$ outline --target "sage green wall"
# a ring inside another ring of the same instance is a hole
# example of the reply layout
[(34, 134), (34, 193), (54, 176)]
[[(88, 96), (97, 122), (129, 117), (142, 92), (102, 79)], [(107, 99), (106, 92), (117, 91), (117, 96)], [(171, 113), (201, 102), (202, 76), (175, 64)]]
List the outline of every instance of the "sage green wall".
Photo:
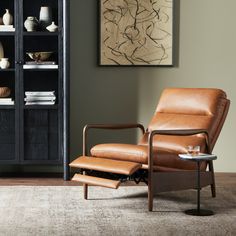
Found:
[[(214, 151), (219, 157), (215, 164), (216, 171), (229, 172), (236, 172), (236, 159), (234, 155), (235, 136), (236, 126), (235, 120), (236, 114), (236, 80), (235, 75), (236, 61), (235, 57), (236, 53), (236, 32), (235, 28), (236, 16), (235, 12), (236, 6), (236, 0), (180, 0), (179, 9), (179, 36), (175, 40), (175, 49), (178, 54), (178, 66), (171, 68), (112, 68), (96, 66), (97, 50), (97, 1), (91, 0), (71, 0), (71, 158), (82, 152), (82, 126), (87, 123), (102, 123), (113, 122), (117, 123), (128, 122), (140, 122), (147, 125), (153, 113), (161, 92), (165, 87), (216, 87), (225, 90), (232, 102), (229, 114), (225, 125)], [(131, 132), (126, 132), (123, 136), (119, 133), (108, 133), (112, 141), (124, 140), (133, 142), (135, 138)], [(104, 134), (94, 133), (93, 142), (104, 141)]]

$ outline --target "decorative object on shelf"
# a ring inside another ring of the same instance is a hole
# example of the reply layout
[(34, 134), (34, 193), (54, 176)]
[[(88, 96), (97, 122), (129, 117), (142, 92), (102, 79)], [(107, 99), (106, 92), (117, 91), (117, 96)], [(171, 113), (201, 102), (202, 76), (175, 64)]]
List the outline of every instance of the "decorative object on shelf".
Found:
[(100, 37), (99, 44), (100, 50), (99, 61), (99, 65), (110, 66), (169, 66), (173, 65), (172, 47), (173, 43), (173, 0), (160, 0), (155, 2), (148, 0), (137, 1), (129, 0), (124, 1), (110, 0), (100, 0)]
[(54, 52), (27, 52), (26, 54), (32, 59), (37, 62), (44, 61), (48, 59), (52, 54)]
[(52, 12), (51, 7), (47, 6), (42, 6), (40, 10), (40, 14), (39, 18), (40, 26), (41, 26), (44, 31), (48, 25), (49, 26), (52, 22)]
[(0, 25), (3, 25), (3, 20), (1, 16), (0, 19)]
[(49, 31), (52, 32), (56, 32), (58, 30), (58, 26), (54, 24), (56, 23), (53, 21), (52, 24), (45, 28)]
[(14, 105), (14, 102), (12, 98), (0, 98), (0, 105)]
[(38, 25), (39, 27), (39, 22), (36, 17), (30, 16), (28, 17), (27, 18), (24, 23), (24, 26), (28, 32), (30, 32), (37, 31)]
[(0, 31), (4, 31), (13, 32), (15, 31), (15, 27), (14, 29), (13, 25), (0, 25)]
[(25, 105), (54, 105), (56, 100), (55, 91), (27, 91), (26, 90), (25, 95), (26, 96), (24, 100), (26, 102)]
[(6, 87), (0, 87), (0, 97), (3, 98), (10, 96), (11, 92), (10, 88)]
[(4, 51), (3, 46), (0, 40), (0, 61), (2, 57), (3, 59), (4, 57)]
[(4, 25), (11, 25), (13, 22), (13, 18), (9, 11), (9, 9), (6, 9), (6, 12), (3, 16), (3, 21)]
[(26, 61), (24, 66), (23, 64), (23, 69), (58, 69), (58, 66), (55, 61), (37, 61), (39, 62), (33, 61)]
[(2, 69), (6, 69), (10, 67), (10, 65), (9, 58), (1, 58), (0, 63), (0, 68)]

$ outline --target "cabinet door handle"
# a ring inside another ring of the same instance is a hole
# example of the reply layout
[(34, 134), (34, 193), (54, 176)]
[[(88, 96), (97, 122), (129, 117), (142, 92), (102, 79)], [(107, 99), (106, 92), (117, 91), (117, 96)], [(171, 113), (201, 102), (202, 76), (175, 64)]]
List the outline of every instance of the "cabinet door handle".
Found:
[(22, 61), (15, 61), (15, 64), (19, 65), (23, 65), (25, 63)]

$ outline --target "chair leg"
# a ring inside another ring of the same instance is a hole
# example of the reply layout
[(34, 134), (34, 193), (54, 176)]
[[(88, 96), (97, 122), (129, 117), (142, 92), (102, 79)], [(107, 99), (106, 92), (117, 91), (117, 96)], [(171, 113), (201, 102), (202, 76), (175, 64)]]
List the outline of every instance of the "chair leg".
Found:
[(210, 161), (209, 164), (209, 171), (211, 172), (212, 176), (212, 180), (211, 189), (212, 197), (215, 198), (216, 196), (216, 192), (215, 179), (214, 172), (213, 161)]
[(148, 209), (149, 211), (153, 211), (153, 180), (152, 175), (149, 171), (148, 180)]
[[(88, 185), (87, 184), (83, 184), (84, 198), (86, 201), (88, 198)], [(86, 175), (86, 171), (83, 171), (83, 175)]]
[(87, 184), (83, 184), (84, 195), (84, 199), (87, 200), (88, 198), (88, 185)]
[(149, 211), (153, 211), (153, 195), (152, 190), (148, 188), (148, 209)]

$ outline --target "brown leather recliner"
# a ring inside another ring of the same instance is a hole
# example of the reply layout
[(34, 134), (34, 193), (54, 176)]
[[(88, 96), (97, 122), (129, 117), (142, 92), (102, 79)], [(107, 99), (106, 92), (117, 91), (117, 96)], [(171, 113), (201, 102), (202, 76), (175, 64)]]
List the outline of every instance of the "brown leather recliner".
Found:
[[(72, 180), (78, 181), (84, 183), (84, 196), (87, 200), (88, 185), (98, 185), (117, 189), (120, 184), (120, 180), (114, 180), (92, 176), (86, 174), (88, 170), (92, 170), (130, 176), (137, 182), (142, 181), (146, 182), (148, 186), (148, 194), (149, 210), (151, 211), (153, 207), (153, 194), (159, 192), (185, 189), (196, 188), (195, 172), (197, 163), (189, 161), (184, 161), (179, 158), (178, 154), (187, 152), (186, 147), (189, 145), (200, 145), (202, 152), (211, 153), (224, 123), (229, 108), (230, 102), (227, 98), (225, 92), (219, 89), (197, 88), (168, 88), (163, 91), (158, 105), (154, 115), (146, 131), (141, 124), (112, 125), (89, 125), (85, 126), (84, 131), (83, 156), (71, 162), (70, 166), (76, 168), (80, 168), (83, 174), (76, 174)], [(87, 154), (87, 138), (88, 130), (92, 128), (101, 129), (115, 129), (140, 128), (144, 134), (138, 145), (109, 143), (96, 145), (91, 149), (89, 154)], [(211, 185), (212, 196), (215, 197), (215, 186), (213, 164), (212, 160), (207, 162), (202, 162), (201, 169), (201, 187)]]

